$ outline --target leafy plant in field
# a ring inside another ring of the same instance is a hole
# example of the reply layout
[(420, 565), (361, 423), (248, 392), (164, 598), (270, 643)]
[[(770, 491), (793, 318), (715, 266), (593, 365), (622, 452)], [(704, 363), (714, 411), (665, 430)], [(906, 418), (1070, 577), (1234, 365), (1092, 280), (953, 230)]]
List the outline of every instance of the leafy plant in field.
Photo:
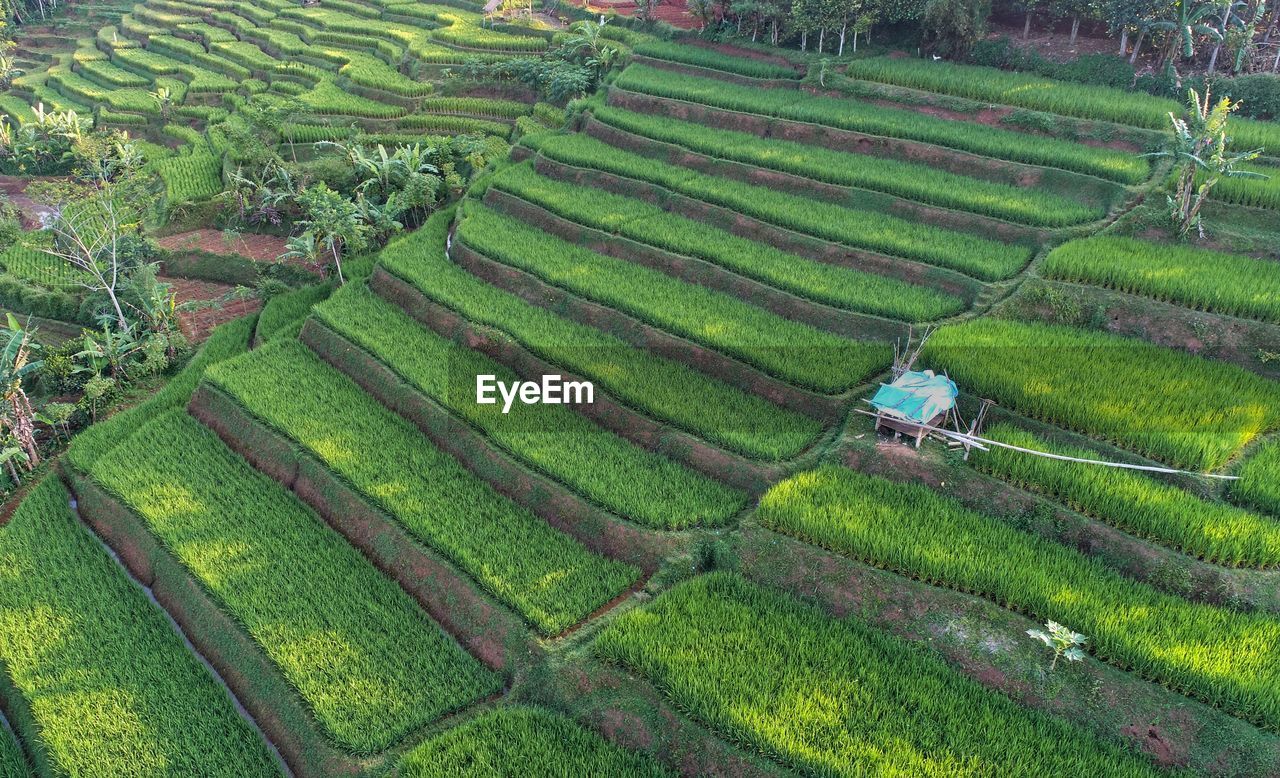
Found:
[(1082, 662), (1086, 655), (1083, 648), (1087, 642), (1087, 637), (1049, 619), (1045, 624), (1046, 631), (1038, 629), (1027, 630), (1026, 634), (1032, 638), (1041, 642), (1054, 651), (1049, 668), (1050, 673), (1055, 669), (1057, 662), (1061, 659), (1065, 659), (1070, 662)]
[(1200, 211), (1214, 186), (1223, 178), (1262, 178), (1262, 174), (1241, 166), (1261, 156), (1262, 149), (1228, 154), (1227, 147), (1229, 140), (1227, 124), (1230, 114), (1239, 108), (1239, 103), (1233, 103), (1224, 97), (1211, 106), (1210, 94), (1207, 88), (1203, 100), (1193, 88), (1188, 94), (1188, 111), (1183, 119), (1170, 114), (1174, 137), (1173, 149), (1155, 154), (1174, 158), (1178, 167), (1174, 193), (1168, 199), (1175, 233), (1184, 239), (1193, 227), (1204, 237)]

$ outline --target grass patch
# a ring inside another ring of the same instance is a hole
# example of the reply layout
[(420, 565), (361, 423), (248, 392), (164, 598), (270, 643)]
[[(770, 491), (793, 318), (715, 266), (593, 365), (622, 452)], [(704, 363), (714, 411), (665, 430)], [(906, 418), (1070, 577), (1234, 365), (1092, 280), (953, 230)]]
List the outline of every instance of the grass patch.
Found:
[(632, 65), (615, 82), (615, 86), (625, 90), (794, 121), (809, 122), (867, 134), (918, 141), (1000, 159), (1069, 170), (1125, 184), (1137, 184), (1150, 176), (1150, 162), (1135, 154), (926, 115), (915, 111), (891, 108), (863, 101), (817, 96), (786, 89), (766, 89), (727, 83), (721, 80), (676, 74), (641, 65)]
[(452, 458), (432, 446), (411, 423), (391, 412), (296, 341), (276, 341), (209, 372), (209, 378), (259, 418), (292, 439), (397, 519), (416, 539), (439, 552), (547, 634), (556, 634), (575, 624), (633, 583), (640, 573), (634, 567), (598, 556), (496, 492)]
[[(277, 768), (261, 738), (239, 717), (223, 689), (186, 647), (157, 607), (128, 579), (71, 511), (67, 491), (52, 475), (29, 491), (8, 525), (0, 529), (0, 654), (14, 686), (30, 706), (32, 721), (28, 722), (54, 773), (69, 775), (132, 775), (158, 773), (233, 777), (277, 775)], [(31, 775), (8, 732), (0, 726), (0, 776)]]
[(953, 670), (936, 656), (851, 618), (840, 622), (797, 600), (723, 572), (698, 577), (660, 595), (652, 605), (623, 614), (595, 642), (597, 652), (640, 673), (657, 686), (681, 708), (737, 742), (806, 774), (829, 776), (998, 774), (1029, 775), (1059, 769), (1087, 775), (1156, 775), (1140, 758), (1049, 716), (1025, 709)]
[(506, 774), (519, 764), (521, 775), (546, 777), (580, 775), (614, 776), (618, 778), (658, 778), (669, 774), (650, 758), (616, 746), (564, 716), (541, 709), (521, 706), (499, 708), (482, 714), (425, 742), (408, 753), (399, 763), (395, 774), (410, 778), (478, 778)]
[(1069, 327), (987, 319), (980, 319), (940, 329), (927, 344), (924, 359), (930, 366), (947, 371), (965, 393), (991, 398), (1012, 410), (1089, 435), (1105, 439), (1180, 468), (1212, 470), (1221, 466), (1257, 435), (1280, 426), (1280, 385), (1239, 368), (1105, 332), (1080, 330)]
[(335, 742), (354, 753), (376, 753), (389, 747), (411, 732), (501, 687), (501, 680), (458, 646), (396, 585), (290, 493), (229, 450), (215, 434), (181, 411), (172, 411), (150, 421), (125, 442), (132, 456), (103, 458), (92, 468), (92, 478), (131, 507), (200, 584), (241, 624), (294, 687)]
[(1201, 310), (1280, 323), (1280, 263), (1186, 246), (1155, 244), (1125, 237), (1096, 236), (1062, 244), (1049, 254), (1041, 268), (1045, 277), (1096, 285)]
[[(417, 287), (425, 296), (479, 323), (497, 328), (540, 357), (590, 379), (617, 398), (649, 415), (746, 456), (785, 460), (799, 453), (821, 433), (821, 423), (711, 378), (680, 363), (664, 359), (589, 326), (579, 324), (481, 281), (450, 261), (444, 251), (453, 208), (435, 213), (422, 228), (384, 248), (378, 259), (387, 270)], [(698, 404), (688, 402), (689, 397), (701, 398)]]
[(896, 483), (837, 467), (828, 467), (796, 476), (772, 488), (762, 499), (757, 516), (764, 525), (842, 554), (929, 582), (980, 596), (1039, 620), (1054, 619), (1089, 636), (1089, 650), (1101, 659), (1275, 731), (1280, 725), (1280, 623), (1270, 615), (1241, 613), (1186, 601), (1124, 577), (1101, 562), (968, 509), (922, 485)]
[(887, 344), (854, 341), (776, 316), (728, 295), (674, 279), (662, 273), (595, 253), (568, 243), (482, 206), (469, 209), (457, 233), (468, 245), (495, 260), (519, 268), (567, 290), (628, 313), (668, 331), (733, 356), (799, 385), (834, 394), (852, 387), (888, 366), (892, 352)]

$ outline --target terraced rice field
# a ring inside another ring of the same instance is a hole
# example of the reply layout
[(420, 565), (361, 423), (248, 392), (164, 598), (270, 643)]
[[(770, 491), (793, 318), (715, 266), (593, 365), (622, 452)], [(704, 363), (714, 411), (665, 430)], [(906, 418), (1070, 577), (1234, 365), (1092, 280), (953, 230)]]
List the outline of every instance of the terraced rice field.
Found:
[[(146, 0), (19, 81), (0, 107), (19, 116), (34, 102), (74, 106), (179, 148), (150, 161), (175, 204), (220, 194), (242, 113), (295, 98), (303, 109), (279, 123), (281, 156), (327, 139), (428, 141), (433, 134), (476, 131), (504, 135), (516, 145), (412, 232), (353, 262), (350, 275), (272, 296), (260, 313), (222, 326), (158, 394), (80, 432), (61, 461), (0, 520), (0, 701), (16, 736), (0, 728), (0, 774), (48, 774), (541, 775), (1270, 775), (1280, 772), (1280, 383), (1267, 363), (1278, 303), (1264, 189), (1226, 188), (1212, 207), (1213, 247), (1172, 245), (1153, 229), (1169, 165), (1129, 143), (1081, 143), (1076, 120), (1153, 130), (1162, 101), (962, 66), (874, 56), (840, 63), (828, 89), (807, 55), (662, 38), (612, 23), (601, 34), (624, 55), (599, 92), (562, 109), (497, 88), (456, 94), (443, 70), (539, 54), (577, 32), (503, 23), (467, 2)], [(864, 403), (890, 375), (895, 348), (931, 327), (917, 367), (944, 371), (958, 386), (966, 426), (983, 398), (995, 401), (981, 434), (994, 443), (964, 459), (931, 437), (918, 448), (875, 433)], [(514, 385), (551, 376), (592, 382), (590, 402), (478, 402), (480, 376)], [(1039, 130), (925, 111), (966, 98), (1054, 114)], [(1080, 633), (1079, 652), (1059, 656), (1029, 633), (1051, 621)], [(0, 255), (9, 273), (57, 280), (30, 252)], [(177, 95), (165, 120), (148, 92), (160, 85)], [(1242, 135), (1268, 140), (1275, 125), (1241, 121)], [(877, 103), (841, 86), (876, 83)], [(1173, 348), (1172, 321), (1197, 336)], [(1099, 459), (1148, 469), (1105, 468), (1069, 460)]]

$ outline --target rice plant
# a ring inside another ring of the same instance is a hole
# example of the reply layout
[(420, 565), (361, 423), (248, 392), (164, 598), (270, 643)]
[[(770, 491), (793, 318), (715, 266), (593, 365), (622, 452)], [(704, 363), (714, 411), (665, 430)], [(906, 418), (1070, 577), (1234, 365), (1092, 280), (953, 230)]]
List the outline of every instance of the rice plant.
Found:
[(659, 41), (644, 42), (634, 47), (634, 53), (647, 57), (733, 73), (756, 78), (787, 79), (798, 79), (801, 75), (795, 67), (733, 55), (681, 42)]
[(815, 123), (868, 134), (920, 141), (995, 158), (1074, 171), (1126, 184), (1140, 183), (1150, 175), (1150, 162), (1136, 154), (932, 116), (904, 109), (897, 109), (855, 100), (824, 97), (786, 89), (762, 89), (727, 83), (721, 80), (683, 75), (640, 65), (631, 65), (613, 84), (620, 89), (790, 120)]
[(521, 143), (560, 163), (595, 169), (662, 186), (671, 191), (733, 210), (781, 227), (853, 247), (903, 257), (959, 271), (983, 280), (998, 280), (1012, 276), (1025, 267), (1032, 255), (1029, 246), (1007, 245), (983, 237), (945, 229), (915, 221), (800, 196), (769, 187), (749, 184), (701, 173), (619, 149), (594, 138), (578, 134), (524, 137)]
[(844, 555), (909, 576), (985, 598), (1041, 621), (1052, 618), (1090, 636), (1090, 652), (1101, 659), (1274, 731), (1280, 728), (1280, 621), (1268, 614), (1239, 612), (1184, 600), (1123, 576), (1097, 560), (974, 511), (919, 484), (897, 483), (838, 467), (828, 467), (795, 476), (775, 486), (761, 500), (757, 516), (764, 525)]
[[(1184, 490), (1134, 471), (1054, 460), (992, 447), (989, 452), (976, 452), (971, 460), (977, 468), (1022, 487), (1050, 496), (1075, 510), (1135, 535), (1213, 563), (1236, 567), (1273, 568), (1280, 564), (1280, 522), (1224, 503), (1202, 499)], [(1087, 459), (1106, 459), (1095, 451), (1055, 443), (1004, 423), (984, 432), (985, 437), (1031, 449)]]
[(222, 162), (220, 158), (209, 153), (199, 152), (191, 154), (165, 158), (154, 163), (154, 169), (164, 182), (169, 204), (177, 204), (204, 200), (223, 192), (222, 169)]
[[(1280, 167), (1260, 164), (1241, 164), (1239, 169), (1260, 174), (1267, 178), (1256, 178), (1234, 177), (1219, 179), (1212, 191), (1212, 199), (1230, 203), (1273, 210), (1280, 210)], [(1273, 147), (1272, 153), (1280, 153), (1280, 147)]]
[(519, 764), (521, 773), (549, 776), (595, 775), (619, 778), (659, 778), (669, 774), (650, 757), (629, 751), (605, 740), (595, 732), (579, 725), (563, 715), (539, 708), (517, 706), (496, 708), (431, 738), (407, 753), (398, 763), (395, 774), (407, 778), (484, 778), (509, 771)]
[(947, 372), (965, 394), (991, 398), (1007, 408), (1088, 435), (1104, 439), (1176, 467), (1211, 470), (1220, 467), (1257, 435), (1280, 427), (1280, 385), (1237, 367), (1104, 332), (1080, 330), (1068, 327), (988, 319), (980, 319), (940, 329), (926, 345), (924, 363)]
[(460, 238), (472, 248), (500, 262), (530, 272), (545, 281), (742, 360), (794, 384), (832, 393), (849, 389), (887, 366), (892, 356), (888, 344), (855, 341), (775, 315), (728, 295), (675, 279), (657, 271), (591, 252), (483, 207), (471, 208), (457, 231)]
[[(231, 778), (278, 775), (277, 768), (261, 738), (241, 719), (221, 686), (187, 649), (166, 618), (126, 576), (70, 510), (68, 493), (52, 474), (27, 493), (7, 525), (0, 528), (0, 656), (9, 682), (31, 710), (31, 719), (12, 722), (39, 743), (53, 773), (65, 775), (133, 775), (161, 772)], [(0, 725), (0, 776), (31, 776), (8, 732)]]
[(1031, 710), (957, 672), (937, 656), (853, 618), (837, 620), (793, 598), (726, 573), (715, 573), (690, 580), (660, 595), (651, 605), (622, 614), (596, 640), (595, 652), (636, 672), (650, 681), (679, 708), (731, 740), (803, 774), (828, 776), (993, 774), (1023, 776), (1064, 769), (1081, 775), (1154, 776), (1157, 772), (1140, 757), (1051, 716)]
[[(787, 410), (684, 365), (640, 349), (602, 331), (567, 319), (486, 283), (449, 261), (445, 252), (446, 235), (454, 212), (452, 208), (435, 213), (422, 228), (384, 248), (378, 259), (387, 270), (409, 282), (430, 299), (455, 310), (471, 320), (500, 330), (536, 355), (587, 378), (619, 400), (652, 417), (739, 453), (755, 458), (786, 459), (798, 454), (818, 436), (822, 425), (809, 417)], [(700, 403), (689, 403), (689, 397), (700, 397)]]
[(283, 433), (390, 514), (417, 540), (433, 548), (546, 634), (557, 634), (578, 622), (630, 586), (640, 576), (637, 568), (596, 555), (501, 495), (451, 457), (432, 446), (411, 423), (387, 409), (296, 341), (276, 340), (239, 359), (225, 362), (209, 371), (208, 378), (258, 418)]
[(345, 287), (315, 310), (320, 319), (389, 366), (418, 390), (471, 423), (512, 456), (626, 519), (661, 529), (682, 529), (699, 524), (716, 526), (726, 524), (745, 504), (744, 496), (659, 454), (654, 454), (598, 426), (574, 410), (562, 405), (512, 405), (509, 411), (498, 405), (478, 405), (475, 400), (476, 375), (492, 375), (509, 384), (519, 378), (505, 367), (418, 324), (404, 312), (360, 286)]
[(377, 753), (427, 723), (501, 688), (502, 680), (469, 655), (427, 616), (408, 595), (289, 492), (229, 450), (215, 434), (178, 409), (151, 420), (128, 439), (130, 457), (105, 457), (93, 465), (92, 478), (134, 510), (156, 537), (249, 634), (299, 694), (333, 741), (354, 753)]
[(312, 307), (327, 298), (334, 289), (331, 283), (320, 283), (276, 295), (266, 302), (259, 314), (254, 336), (255, 342), (263, 342), (278, 337), (296, 337), (304, 321), (310, 314)]
[(1238, 472), (1240, 479), (1231, 485), (1230, 494), (1233, 500), (1256, 508), (1280, 519), (1280, 440), (1269, 440), (1256, 451), (1246, 458)]
[(1126, 237), (1097, 236), (1064, 243), (1050, 253), (1040, 269), (1046, 277), (1101, 286), (1211, 312), (1280, 323), (1280, 263), (1180, 245), (1156, 244)]
[(661, 116), (646, 115), (604, 106), (593, 109), (593, 116), (614, 127), (658, 141), (669, 143), (709, 156), (791, 174), (834, 185), (871, 190), (931, 205), (1042, 227), (1062, 227), (1095, 220), (1104, 215), (1104, 209), (1043, 190), (981, 180), (947, 172), (927, 165), (838, 151), (781, 140), (764, 139), (752, 134), (708, 127)]
[(930, 288), (840, 266), (810, 260), (683, 217), (646, 202), (539, 176), (527, 164), (508, 168), (495, 177), (492, 186), (536, 204), (572, 221), (680, 254), (695, 257), (804, 298), (841, 308), (907, 321), (925, 321), (943, 318), (965, 309), (962, 299)]
[[(1021, 107), (1085, 119), (1096, 119), (1161, 131), (1169, 129), (1169, 114), (1182, 115), (1183, 107), (1179, 101), (1121, 89), (1059, 81), (1032, 74), (1004, 71), (988, 67), (948, 64), (944, 67), (925, 60), (883, 56), (851, 61), (845, 71), (849, 77)], [(1264, 147), (1272, 151), (1280, 149), (1280, 128), (1275, 123), (1234, 117), (1231, 122), (1232, 148), (1249, 149)]]

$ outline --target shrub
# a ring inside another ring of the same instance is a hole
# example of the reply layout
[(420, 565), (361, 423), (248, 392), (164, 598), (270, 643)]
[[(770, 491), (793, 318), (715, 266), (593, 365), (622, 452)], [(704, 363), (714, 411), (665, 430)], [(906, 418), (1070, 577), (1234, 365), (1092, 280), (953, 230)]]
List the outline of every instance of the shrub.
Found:
[(989, 599), (1039, 620), (1051, 619), (1067, 623), (1089, 635), (1093, 654), (1156, 682), (1274, 730), (1280, 723), (1280, 624), (1272, 615), (1241, 613), (1183, 600), (1127, 578), (1077, 551), (1025, 533), (998, 520), (967, 509), (923, 485), (894, 483), (838, 467), (828, 467), (796, 476), (776, 486), (763, 496), (757, 516), (765, 526), (890, 570)]
[(849, 389), (889, 365), (890, 351), (886, 344), (855, 341), (782, 318), (730, 296), (678, 280), (654, 270), (595, 253), (555, 238), (527, 225), (484, 208), (470, 209), (457, 234), (469, 246), (497, 261), (523, 270), (576, 294), (620, 310), (666, 330), (742, 360), (794, 384), (833, 393)]
[(1007, 408), (1089, 435), (1099, 436), (1177, 467), (1211, 469), (1221, 466), (1253, 438), (1280, 425), (1280, 386), (1243, 369), (1104, 332), (1077, 330), (1070, 327), (981, 319), (939, 329), (925, 347), (924, 362), (947, 372), (965, 393), (991, 398)]
[[(160, 610), (131, 582), (69, 508), (69, 494), (52, 474), (27, 493), (6, 526), (0, 527), (0, 565), (6, 583), (0, 587), (0, 655), (7, 677), (32, 713), (29, 721), (15, 717), (14, 724), (37, 741), (31, 744), (48, 760), (47, 769), (60, 774), (136, 774), (141, 765), (163, 765), (174, 773), (228, 777), (277, 775), (276, 766), (262, 740), (237, 714), (228, 695), (186, 647)], [(0, 775), (31, 776), (6, 728), (0, 725)]]
[(1157, 774), (1142, 758), (1049, 715), (1027, 709), (956, 671), (931, 652), (868, 626), (856, 617), (836, 620), (793, 598), (725, 573), (713, 573), (685, 582), (659, 596), (651, 605), (627, 612), (611, 623), (594, 645), (596, 652), (643, 675), (684, 711), (753, 752), (766, 754), (800, 773), (829, 776), (948, 774), (973, 763), (1001, 775), (1031, 775), (1070, 765), (1084, 773), (1133, 776)]
[[(598, 556), (499, 494), (452, 458), (432, 446), (410, 422), (391, 412), (296, 341), (278, 340), (210, 371), (209, 378), (264, 422), (282, 432), (390, 514), (418, 541), (437, 551), (546, 634), (556, 635), (592, 613), (635, 582), (640, 573), (634, 567)], [(363, 599), (365, 594), (357, 584), (350, 593)]]
[(592, 111), (595, 117), (608, 124), (651, 139), (670, 143), (707, 155), (817, 180), (825, 183), (871, 190), (924, 203), (1037, 226), (1060, 227), (1086, 222), (1101, 217), (1105, 211), (1050, 192), (974, 179), (921, 164), (813, 147), (782, 140), (764, 139), (748, 133), (716, 129), (660, 116), (651, 116), (602, 106)]
[(1093, 284), (1212, 312), (1280, 322), (1280, 263), (1186, 246), (1155, 244), (1124, 237), (1097, 236), (1067, 243), (1053, 249), (1040, 268), (1046, 277)]

